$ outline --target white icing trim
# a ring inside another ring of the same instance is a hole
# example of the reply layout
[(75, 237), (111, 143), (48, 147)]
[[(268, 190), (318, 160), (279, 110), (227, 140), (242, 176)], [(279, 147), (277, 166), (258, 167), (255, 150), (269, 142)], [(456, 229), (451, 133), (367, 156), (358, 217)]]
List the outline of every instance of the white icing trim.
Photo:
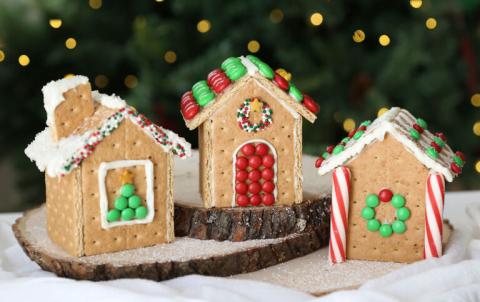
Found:
[[(154, 202), (153, 163), (149, 160), (117, 160), (119, 161), (103, 162), (99, 165), (98, 173), (99, 196), (101, 225), (103, 229), (109, 229), (117, 226), (141, 224), (146, 224), (152, 222), (154, 217)], [(127, 221), (107, 222), (108, 204), (108, 200), (106, 188), (106, 180), (105, 180), (108, 170), (136, 166), (140, 165), (144, 165), (145, 169), (146, 182), (147, 186), (146, 193), (146, 206), (148, 211), (147, 216), (143, 219), (136, 219)]]
[(453, 180), (453, 175), (449, 169), (443, 166), (433, 159), (428, 156), (422, 149), (418, 147), (416, 143), (398, 130), (398, 126), (391, 121), (400, 113), (401, 109), (397, 107), (394, 107), (377, 119), (369, 126), (364, 134), (357, 142), (345, 149), (342, 153), (328, 158), (318, 169), (318, 174), (323, 175), (329, 172), (335, 168), (342, 165), (349, 160), (360, 154), (365, 147), (375, 141), (383, 141), (386, 133), (390, 134), (397, 140), (423, 164), (428, 168), (438, 173), (442, 173), (447, 181), (452, 182)]
[(251, 75), (255, 74), (258, 70), (257, 66), (251, 62), (248, 58), (244, 56), (241, 56), (239, 57), (243, 65), (246, 67), (247, 71), (248, 74)]
[(127, 105), (125, 100), (122, 99), (114, 94), (110, 95), (104, 94), (96, 90), (92, 91), (92, 96), (94, 100), (95, 101), (106, 107), (114, 109), (119, 109), (124, 107)]
[(58, 105), (64, 101), (63, 93), (71, 89), (83, 84), (87, 84), (89, 81), (87, 77), (79, 75), (71, 77), (62, 79), (56, 81), (52, 81), (46, 84), (42, 89), (44, 100), (44, 105), (47, 115), (47, 119), (46, 123), (50, 126), (54, 124), (54, 112)]
[(273, 193), (275, 198), (275, 204), (277, 201), (277, 189), (278, 185), (277, 180), (277, 165), (278, 159), (276, 150), (274, 146), (269, 142), (263, 139), (253, 139), (244, 142), (235, 149), (232, 155), (232, 160), (233, 162), (232, 167), (233, 171), (232, 184), (233, 191), (232, 198), (232, 207), (236, 207), (236, 199), (235, 201), (236, 194), (235, 190), (236, 170), (236, 160), (237, 154), (241, 148), (245, 145), (249, 143), (265, 143), (270, 149), (274, 157), (275, 161), (273, 168), (274, 170), (274, 176), (273, 180), (275, 185), (275, 188)]

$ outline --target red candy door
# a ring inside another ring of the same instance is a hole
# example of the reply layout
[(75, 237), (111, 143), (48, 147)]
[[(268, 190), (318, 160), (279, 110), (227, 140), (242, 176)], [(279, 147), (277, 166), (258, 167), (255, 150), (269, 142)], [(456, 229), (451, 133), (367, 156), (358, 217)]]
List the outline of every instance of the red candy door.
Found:
[(277, 193), (276, 182), (277, 162), (275, 149), (268, 142), (261, 140), (254, 140), (243, 144), (237, 150), (234, 159), (234, 206), (272, 206), (275, 202)]

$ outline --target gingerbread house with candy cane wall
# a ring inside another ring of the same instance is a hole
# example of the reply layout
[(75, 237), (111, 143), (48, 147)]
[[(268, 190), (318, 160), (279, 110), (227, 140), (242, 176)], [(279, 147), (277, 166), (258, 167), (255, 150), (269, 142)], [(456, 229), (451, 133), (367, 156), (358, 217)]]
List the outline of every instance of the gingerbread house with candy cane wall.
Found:
[(363, 123), (337, 145), (328, 147), (326, 152), (315, 162), (320, 176), (332, 172), (332, 200), (329, 257), (331, 262), (338, 263), (350, 259), (404, 262), (411, 262), (426, 258), (442, 256), (442, 238), (443, 222), (442, 217), (445, 189), (445, 180), (450, 182), (461, 173), (465, 158), (461, 152), (453, 152), (446, 142), (446, 137), (441, 133), (432, 134), (427, 128), (427, 123), (422, 119), (416, 118), (406, 110), (399, 108), (392, 108), (373, 122), (367, 121)]
[(105, 95), (92, 90), (87, 77), (76, 76), (49, 83), (42, 89), (47, 117), (47, 126), (24, 151), (40, 170), (45, 171), (47, 228), (49, 239), (73, 256), (85, 256), (150, 246), (174, 241), (173, 210), (173, 155), (183, 158), (190, 156), (190, 144), (174, 133), (154, 124), (119, 97)]
[(302, 93), (290, 80), (290, 75), (283, 70), (273, 71), (267, 64), (256, 57), (251, 55), (244, 57), (230, 57), (221, 64), (221, 69), (215, 69), (208, 76), (206, 81), (200, 81), (181, 97), (181, 111), (187, 126), (190, 130), (199, 129), (200, 173), (200, 190), (205, 208), (218, 207), (290, 205), (303, 201), (302, 180), (302, 117), (311, 122), (315, 120), (319, 107), (309, 96)]

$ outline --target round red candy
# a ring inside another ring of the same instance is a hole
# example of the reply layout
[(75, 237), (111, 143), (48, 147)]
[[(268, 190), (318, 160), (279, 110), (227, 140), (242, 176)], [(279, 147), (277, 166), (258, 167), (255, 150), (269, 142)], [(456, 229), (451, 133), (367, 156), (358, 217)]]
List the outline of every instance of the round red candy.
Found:
[(383, 202), (388, 202), (392, 199), (393, 195), (393, 192), (391, 190), (387, 189), (382, 189), (379, 193), (379, 199)]
[(364, 131), (368, 128), (364, 125), (363, 125), (359, 127), (356, 131)]
[(303, 96), (303, 103), (306, 108), (313, 113), (317, 114), (320, 109), (320, 106), (309, 96), (305, 94)]
[(417, 124), (413, 124), (413, 128), (419, 133), (420, 133), (420, 134), (424, 132), (424, 129)]
[(250, 143), (245, 145), (241, 148), (241, 152), (243, 153), (243, 155), (249, 156), (254, 154), (255, 150), (255, 146), (252, 144)]
[(330, 153), (331, 154), (332, 153), (334, 148), (335, 148), (335, 145), (331, 145), (326, 148), (326, 152)]
[(460, 151), (456, 151), (455, 154), (456, 155), (462, 159), (462, 161), (465, 161), (466, 158), (464, 154)]
[(256, 182), (252, 182), (248, 187), (248, 192), (252, 193), (253, 194), (257, 194), (261, 191), (263, 187), (260, 183)]
[(236, 180), (242, 182), (246, 181), (248, 178), (248, 172), (243, 170), (243, 171), (241, 170), (239, 171), (237, 171), (236, 176)]
[(262, 162), (263, 166), (267, 168), (271, 168), (274, 165), (275, 161), (274, 157), (270, 154), (267, 155), (262, 158)]
[(289, 85), (288, 81), (277, 73), (275, 73), (273, 81), (276, 83), (279, 88), (283, 90), (287, 90), (289, 89)]
[(250, 197), (250, 201), (251, 205), (256, 206), (258, 206), (262, 201), (262, 197), (260, 195), (256, 194), (257, 195), (253, 195)]
[(244, 195), (238, 195), (236, 201), (237, 201), (237, 205), (243, 207), (247, 206), (249, 204), (249, 200), (250, 201), (248, 196)]
[(192, 91), (188, 91), (184, 93), (181, 98), (180, 108), (183, 110), (186, 105), (190, 103), (196, 103), (194, 98), (193, 95)]
[(260, 156), (264, 156), (268, 154), (269, 152), (269, 148), (266, 144), (262, 143), (260, 143), (256, 145), (255, 150), (255, 154)]
[(262, 198), (263, 204), (269, 206), (274, 204), (275, 200), (275, 199), (274, 195), (270, 193), (267, 193), (262, 196)]
[(211, 71), (207, 77), (207, 84), (218, 94), (220, 93), (231, 84), (231, 82), (224, 72), (219, 69), (214, 69), (216, 70)]
[(263, 183), (261, 188), (263, 192), (269, 193), (273, 192), (275, 188), (275, 186), (272, 181), (267, 181)]
[(436, 135), (435, 136), (439, 137), (441, 139), (446, 143), (447, 142), (447, 138), (446, 137), (443, 133), (438, 132), (434, 134)]
[(432, 141), (430, 145), (436, 150), (436, 152), (440, 153), (442, 149), (438, 144)]
[(242, 157), (238, 157), (236, 161), (236, 167), (241, 170), (245, 170), (247, 167), (249, 163), (249, 161), (246, 157), (240, 156)]
[(324, 160), (323, 157), (321, 157), (317, 159), (315, 163), (315, 167), (318, 168), (320, 167)]
[(260, 180), (261, 178), (261, 172), (258, 170), (253, 170), (248, 173), (248, 179), (253, 182), (256, 182)]
[(349, 138), (352, 138), (355, 134), (357, 132), (356, 128), (355, 130), (352, 130), (348, 135)]
[(261, 178), (266, 181), (270, 180), (274, 178), (274, 172), (273, 170), (269, 168), (266, 168), (262, 170), (261, 174)]
[(462, 170), (456, 163), (452, 162), (450, 166), (452, 171), (457, 174), (459, 174), (463, 171)]
[(246, 194), (249, 188), (245, 183), (240, 182), (235, 185), (235, 189), (236, 193), (241, 194)]
[(250, 167), (254, 169), (256, 169), (262, 165), (262, 158), (256, 155), (251, 157), (250, 158), (248, 161)]
[(187, 104), (186, 106), (182, 112), (183, 115), (186, 120), (190, 120), (196, 116), (200, 109), (200, 107), (198, 104), (194, 103), (190, 104)]

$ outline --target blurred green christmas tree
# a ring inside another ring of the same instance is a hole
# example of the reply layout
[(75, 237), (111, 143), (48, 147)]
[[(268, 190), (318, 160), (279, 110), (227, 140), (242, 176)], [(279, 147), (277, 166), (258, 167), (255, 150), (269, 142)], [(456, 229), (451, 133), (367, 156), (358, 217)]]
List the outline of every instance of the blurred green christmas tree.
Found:
[(431, 128), (443, 131), (452, 145), (466, 152), (469, 161), (457, 186), (464, 188), (480, 188), (477, 181), (480, 170), (480, 121), (479, 111), (480, 103), (477, 54), (480, 46), (480, 0), (437, 1), (405, 0), (386, 3), (382, 1), (257, 1), (253, 0), (233, 1), (207, 0), (202, 1), (172, 0), (159, 1), (43, 0), (5, 0), (0, 3), (0, 92), (2, 103), (0, 114), (0, 156), (15, 162), (19, 173), (19, 184), (26, 200), (39, 201), (42, 185), (38, 180), (41, 175), (23, 154), (23, 149), (44, 126), (45, 118), (40, 89), (46, 82), (70, 74), (88, 75), (96, 89), (126, 97), (130, 103), (159, 123), (180, 133), (195, 145), (197, 133), (186, 131), (178, 109), (179, 97), (197, 80), (219, 65), (225, 57), (254, 53), (274, 67), (282, 67), (292, 73), (297, 86), (312, 95), (322, 107), (315, 125), (305, 124), (304, 152), (318, 155), (329, 143), (338, 141), (361, 120), (374, 118), (382, 107), (402, 106), (428, 121)]

